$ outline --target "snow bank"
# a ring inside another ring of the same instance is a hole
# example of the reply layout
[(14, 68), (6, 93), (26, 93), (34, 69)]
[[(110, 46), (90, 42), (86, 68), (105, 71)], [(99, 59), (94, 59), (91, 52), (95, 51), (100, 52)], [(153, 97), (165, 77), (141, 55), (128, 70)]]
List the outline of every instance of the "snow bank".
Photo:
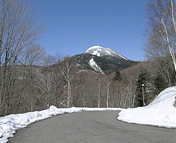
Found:
[(145, 107), (141, 107), (133, 109), (128, 109), (122, 110), (119, 114), (119, 115), (118, 119), (126, 122), (133, 123), (149, 125), (153, 125), (161, 127), (174, 128), (176, 128), (176, 109), (174, 106), (175, 99), (176, 95), (176, 87), (171, 87), (164, 90), (164, 91), (160, 93), (152, 103)]
[(18, 130), (25, 127), (30, 124), (34, 122), (48, 118), (53, 116), (56, 115), (67, 113), (79, 112), (84, 111), (94, 111), (111, 110), (120, 110), (116, 108), (74, 108), (76, 107), (68, 108), (57, 108), (54, 106), (50, 106), (50, 108), (46, 110), (40, 111), (31, 112), (20, 114), (14, 114), (3, 117), (0, 118), (0, 143), (4, 143), (8, 141), (8, 137), (13, 137), (16, 130)]
[(30, 124), (37, 121), (51, 117), (54, 115), (62, 114), (67, 113), (78, 112), (82, 110), (80, 109), (73, 108), (65, 109), (59, 109), (54, 106), (50, 106), (50, 108), (46, 110), (40, 111), (30, 112), (22, 114), (14, 114), (3, 117), (0, 118), (0, 143), (3, 143), (8, 141), (7, 137), (13, 137), (13, 135), (15, 132), (15, 130), (18, 130), (25, 127)]

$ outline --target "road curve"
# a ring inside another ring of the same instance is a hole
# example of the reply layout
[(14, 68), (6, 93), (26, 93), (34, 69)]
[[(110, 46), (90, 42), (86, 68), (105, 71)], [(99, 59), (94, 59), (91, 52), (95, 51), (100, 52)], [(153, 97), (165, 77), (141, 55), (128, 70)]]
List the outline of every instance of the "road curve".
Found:
[(52, 118), (34, 123), (16, 133), (14, 138), (10, 138), (10, 143), (176, 143), (176, 129), (170, 129), (139, 125), (134, 124), (130, 124), (119, 121), (116, 119), (118, 115), (119, 111), (92, 111), (90, 112), (85, 112), (59, 115)]

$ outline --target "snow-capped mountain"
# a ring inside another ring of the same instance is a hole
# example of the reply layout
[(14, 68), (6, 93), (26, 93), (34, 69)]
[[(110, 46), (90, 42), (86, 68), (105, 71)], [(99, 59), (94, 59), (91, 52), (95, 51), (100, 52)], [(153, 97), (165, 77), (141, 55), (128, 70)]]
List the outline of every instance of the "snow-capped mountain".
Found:
[(87, 53), (98, 56), (98, 57), (109, 56), (113, 57), (120, 58), (127, 60), (128, 60), (128, 59), (118, 53), (113, 50), (109, 48), (105, 48), (98, 46), (95, 46), (91, 47), (87, 50), (84, 52)]
[(110, 73), (114, 71), (116, 71), (120, 68), (123, 69), (131, 66), (137, 63), (138, 62), (132, 61), (130, 60), (121, 55), (113, 50), (109, 48), (105, 48), (98, 46), (93, 46), (86, 50), (83, 54), (77, 55), (75, 55), (75, 60), (76, 58), (77, 63), (86, 69), (93, 70), (97, 72), (100, 72), (106, 74)]

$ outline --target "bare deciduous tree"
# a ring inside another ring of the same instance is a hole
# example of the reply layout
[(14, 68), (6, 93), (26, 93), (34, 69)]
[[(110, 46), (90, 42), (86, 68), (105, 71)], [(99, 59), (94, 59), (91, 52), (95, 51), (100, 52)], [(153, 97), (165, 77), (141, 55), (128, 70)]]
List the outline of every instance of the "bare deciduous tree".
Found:
[(13, 66), (11, 65), (15, 65), (20, 58), (20, 54), (21, 54), (23, 50), (35, 42), (35, 40), (39, 37), (41, 32), (42, 26), (38, 26), (37, 19), (29, 9), (28, 2), (21, 0), (1, 0), (0, 3), (0, 61), (1, 71), (0, 96), (0, 109), (2, 114), (2, 106), (8, 102), (5, 97), (9, 94), (5, 93), (7, 85), (9, 85), (10, 80), (7, 80), (7, 77), (12, 77), (12, 73), (7, 70)]
[(67, 58), (66, 60), (65, 58), (63, 65), (60, 70), (63, 76), (67, 83), (67, 87), (68, 91), (67, 89), (68, 94), (67, 99), (67, 108), (71, 107), (70, 106), (71, 101), (72, 102), (71, 87), (71, 82), (79, 72), (78, 71), (77, 67), (76, 66), (73, 58), (71, 59)]
[(176, 38), (176, 23), (175, 19), (176, 15), (176, 4), (175, 0), (153, 0), (147, 4), (147, 16), (149, 20), (148, 21), (148, 39), (145, 49), (147, 55), (152, 58), (159, 59), (160, 56), (166, 56), (169, 54), (172, 60), (174, 66), (175, 72), (176, 70), (176, 60), (175, 56)]

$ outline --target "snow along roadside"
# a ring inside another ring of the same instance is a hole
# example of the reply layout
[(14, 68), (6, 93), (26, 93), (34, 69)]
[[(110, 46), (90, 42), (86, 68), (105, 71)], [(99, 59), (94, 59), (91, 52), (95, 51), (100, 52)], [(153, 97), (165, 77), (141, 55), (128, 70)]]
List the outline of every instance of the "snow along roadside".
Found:
[(14, 137), (14, 135), (13, 135), (16, 131), (17, 130), (21, 129), (34, 122), (45, 119), (51, 117), (55, 115), (61, 115), (59, 114), (69, 113), (85, 111), (95, 111), (112, 110), (121, 110), (123, 109), (115, 108), (74, 108), (76, 107), (68, 108), (57, 108), (54, 106), (50, 106), (50, 108), (46, 110), (40, 111), (31, 112), (20, 114), (13, 114), (3, 117), (0, 118), (0, 143), (5, 143), (7, 142), (9, 137)]
[(119, 117), (116, 119), (121, 120), (130, 123), (134, 123), (148, 125), (152, 125), (162, 127), (172, 128), (176, 128), (176, 109), (174, 106), (174, 104), (176, 96), (176, 86), (174, 86), (166, 89), (160, 93), (152, 103), (145, 107), (141, 107), (132, 109), (127, 109), (123, 110), (119, 113)]

